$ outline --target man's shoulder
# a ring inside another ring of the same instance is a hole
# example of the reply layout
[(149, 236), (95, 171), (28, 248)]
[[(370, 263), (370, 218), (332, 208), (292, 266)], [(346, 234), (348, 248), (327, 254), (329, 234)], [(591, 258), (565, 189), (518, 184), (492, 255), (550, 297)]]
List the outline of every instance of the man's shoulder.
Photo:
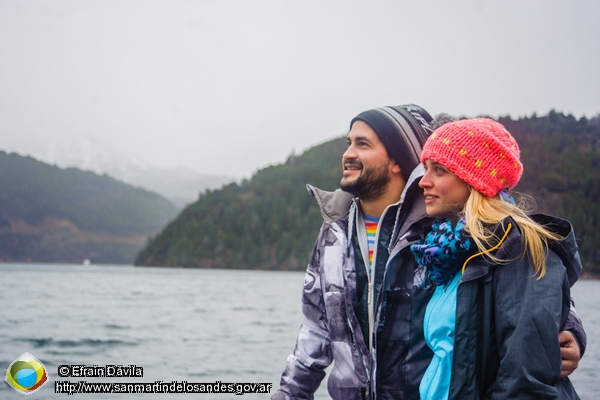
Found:
[(333, 191), (328, 191), (322, 190), (311, 185), (307, 185), (307, 190), (317, 201), (322, 215), (325, 221), (330, 222), (335, 222), (345, 218), (347, 218), (354, 196), (351, 194), (340, 189)]

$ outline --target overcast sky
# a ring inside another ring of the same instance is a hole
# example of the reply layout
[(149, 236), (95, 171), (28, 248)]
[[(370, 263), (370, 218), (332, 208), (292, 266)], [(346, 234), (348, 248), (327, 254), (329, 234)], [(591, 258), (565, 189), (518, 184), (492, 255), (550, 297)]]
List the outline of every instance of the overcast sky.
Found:
[(298, 154), (312, 146), (348, 132), (348, 122), (361, 111), (385, 105), (416, 103), (434, 114), (445, 111), (456, 115), (529, 116), (534, 112), (545, 114), (552, 109), (580, 117), (600, 114), (600, 0), (513, 0), (335, 1), (319, 0), (185, 1), (117, 0), (0, 0), (0, 150), (25, 139), (39, 144), (69, 142), (79, 137), (103, 140), (149, 163), (167, 167), (183, 165), (204, 173), (247, 177), (261, 168), (284, 161), (293, 150)]

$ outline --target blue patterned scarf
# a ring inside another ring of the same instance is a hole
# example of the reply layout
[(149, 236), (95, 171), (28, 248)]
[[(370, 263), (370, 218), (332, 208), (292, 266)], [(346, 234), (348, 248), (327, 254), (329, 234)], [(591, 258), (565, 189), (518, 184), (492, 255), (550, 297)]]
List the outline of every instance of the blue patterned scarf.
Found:
[(425, 238), (424, 242), (419, 242), (410, 246), (412, 252), (418, 264), (427, 267), (428, 275), (437, 286), (447, 285), (461, 268), (464, 262), (471, 254), (471, 248), (475, 247), (469, 235), (464, 231), (465, 223), (465, 218), (460, 218), (454, 227), (450, 220), (442, 220), (436, 219), (432, 225), (432, 229)]

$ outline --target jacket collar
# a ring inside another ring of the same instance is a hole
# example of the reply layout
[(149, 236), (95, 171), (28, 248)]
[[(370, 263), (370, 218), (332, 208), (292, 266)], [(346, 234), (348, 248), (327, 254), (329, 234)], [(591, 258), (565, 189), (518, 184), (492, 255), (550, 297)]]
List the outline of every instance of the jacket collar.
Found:
[(346, 217), (353, 200), (353, 195), (340, 189), (338, 189), (333, 192), (321, 190), (309, 184), (306, 187), (308, 191), (317, 201), (323, 218), (328, 222), (334, 222)]
[[(570, 222), (560, 218), (542, 214), (529, 215), (534, 221), (542, 225), (547, 229), (563, 237), (561, 241), (550, 241), (548, 248), (559, 256), (567, 271), (567, 276), (570, 287), (576, 282), (582, 270), (582, 266), (580, 258), (573, 228)], [(498, 256), (502, 259), (502, 253), (507, 243), (515, 238), (519, 240), (521, 235), (517, 225), (513, 219), (508, 217), (499, 224), (496, 228), (497, 236), (501, 238), (497, 244), (492, 248), (485, 252), (480, 252), (466, 260), (463, 270), (463, 276), (460, 281), (467, 281), (477, 279), (487, 274), (491, 265), (481, 256), (485, 253), (493, 251), (500, 248)], [(511, 232), (506, 232), (510, 223), (511, 227)], [(468, 262), (469, 269), (465, 269)], [(503, 232), (507, 233), (505, 236)]]
[[(322, 190), (307, 183), (306, 187), (308, 191), (317, 201), (323, 218), (328, 222), (334, 222), (339, 220), (348, 216), (350, 206), (354, 200), (357, 206), (359, 199), (351, 194), (340, 189), (336, 189), (334, 192)], [(416, 192), (422, 192), (418, 185), (419, 180), (424, 175), (424, 170), (423, 166), (419, 164), (412, 172), (408, 179), (400, 198), (396, 203), (390, 205), (386, 210), (393, 206), (400, 205), (404, 202), (407, 197), (413, 197)], [(425, 213), (425, 205), (423, 201), (418, 204), (413, 204), (413, 206), (421, 206), (422, 211), (418, 210), (419, 217), (415, 219), (420, 219)]]
[(538, 223), (543, 225), (549, 230), (563, 237), (561, 241), (550, 241), (549, 248), (558, 255), (566, 268), (568, 280), (571, 286), (577, 281), (582, 270), (582, 265), (578, 251), (578, 247), (573, 227), (570, 222), (564, 219), (552, 216), (541, 214), (535, 214), (530, 217)]

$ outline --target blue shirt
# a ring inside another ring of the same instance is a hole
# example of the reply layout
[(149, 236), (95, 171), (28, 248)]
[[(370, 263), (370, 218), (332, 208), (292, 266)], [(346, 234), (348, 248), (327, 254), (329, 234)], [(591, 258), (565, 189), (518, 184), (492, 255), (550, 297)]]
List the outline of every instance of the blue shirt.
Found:
[(451, 378), (453, 349), (456, 320), (456, 305), (458, 284), (462, 275), (460, 270), (447, 286), (438, 286), (428, 304), (424, 315), (424, 333), (426, 342), (434, 353), (433, 358), (425, 373), (420, 385), (420, 399), (443, 400), (448, 399)]

